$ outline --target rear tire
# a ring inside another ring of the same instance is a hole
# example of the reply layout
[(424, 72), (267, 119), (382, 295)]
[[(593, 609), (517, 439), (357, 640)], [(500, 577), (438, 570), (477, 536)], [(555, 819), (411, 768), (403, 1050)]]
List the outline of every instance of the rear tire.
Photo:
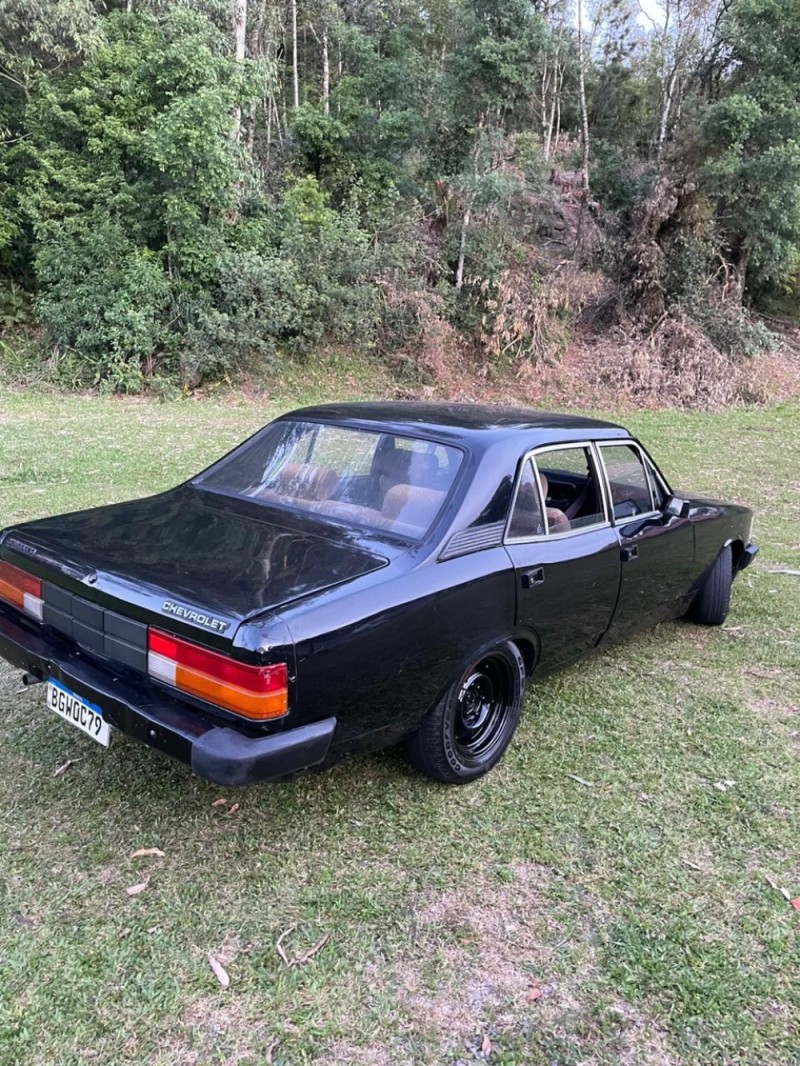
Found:
[(515, 732), (522, 709), (526, 673), (524, 659), (514, 642), (504, 641), (487, 649), (472, 660), (418, 727), (405, 739), (409, 761), (425, 775), (435, 780), (451, 784), (464, 784), (476, 779), (491, 770), (501, 758)]
[(690, 608), (688, 616), (692, 621), (709, 626), (721, 625), (728, 614), (733, 573), (732, 564), (732, 553), (730, 545), (726, 545), (721, 551)]

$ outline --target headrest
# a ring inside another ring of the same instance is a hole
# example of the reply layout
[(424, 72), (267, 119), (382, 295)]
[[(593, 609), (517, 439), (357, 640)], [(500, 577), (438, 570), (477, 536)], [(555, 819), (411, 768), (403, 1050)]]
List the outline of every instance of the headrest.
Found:
[(399, 483), (409, 481), (409, 476), (412, 454), (409, 450), (392, 448), (385, 451), (377, 457), (375, 468), (381, 485), (384, 491)]

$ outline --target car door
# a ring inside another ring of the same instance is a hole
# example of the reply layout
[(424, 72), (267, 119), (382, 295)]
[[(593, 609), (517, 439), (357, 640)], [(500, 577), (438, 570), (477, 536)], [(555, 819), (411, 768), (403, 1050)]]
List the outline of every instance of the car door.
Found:
[[(588, 442), (539, 449), (524, 458), (518, 477), (514, 503), (506, 535), (506, 547), (515, 568), (517, 599), (517, 624), (534, 632), (540, 641), (538, 667), (546, 671), (564, 665), (594, 648), (609, 626), (617, 600), (621, 569), (619, 539), (609, 519), (595, 448)], [(564, 510), (550, 505), (557, 501), (569, 509), (578, 504), (578, 512), (569, 520)], [(551, 479), (556, 489), (555, 498), (548, 493)]]
[(652, 462), (638, 443), (631, 441), (598, 442), (615, 527), (619, 540), (622, 574), (618, 604), (607, 637), (609, 641), (623, 638), (633, 632), (682, 613), (685, 609), (694, 574), (694, 535), (690, 519), (665, 513), (663, 507), (670, 492)]

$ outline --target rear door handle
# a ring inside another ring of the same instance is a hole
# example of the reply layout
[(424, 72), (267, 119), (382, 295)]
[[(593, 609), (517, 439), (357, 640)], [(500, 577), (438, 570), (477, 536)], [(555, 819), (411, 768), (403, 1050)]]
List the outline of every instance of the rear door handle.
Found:
[(543, 584), (545, 579), (544, 571), (543, 567), (537, 567), (521, 574), (521, 581), (522, 587), (528, 589), (534, 586)]
[(624, 562), (630, 561), (638, 559), (639, 555), (638, 546), (633, 545), (631, 546), (626, 546), (621, 548), (621, 560)]

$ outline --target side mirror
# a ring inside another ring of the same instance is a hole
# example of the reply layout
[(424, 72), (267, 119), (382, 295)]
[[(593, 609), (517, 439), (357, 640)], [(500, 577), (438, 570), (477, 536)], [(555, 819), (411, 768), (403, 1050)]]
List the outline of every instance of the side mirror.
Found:
[(689, 501), (680, 498), (676, 496), (669, 496), (664, 505), (663, 509), (665, 513), (675, 517), (688, 517), (691, 509)]

